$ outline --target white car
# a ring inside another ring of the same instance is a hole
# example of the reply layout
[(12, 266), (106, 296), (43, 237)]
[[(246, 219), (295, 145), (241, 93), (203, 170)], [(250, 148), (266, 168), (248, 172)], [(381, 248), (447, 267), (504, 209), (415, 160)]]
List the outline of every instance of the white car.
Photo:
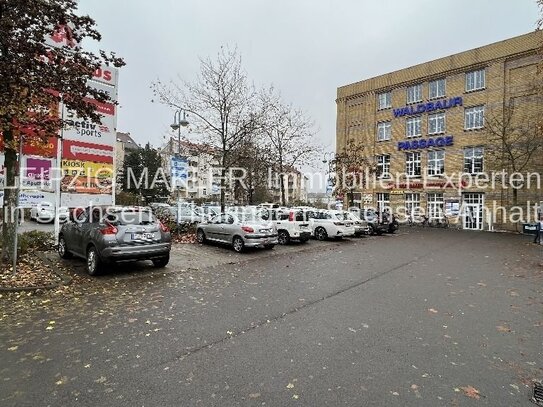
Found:
[(344, 220), (343, 211), (324, 210), (313, 212), (308, 212), (310, 217), (309, 221), (313, 236), (318, 240), (325, 240), (328, 238), (333, 238), (340, 239), (344, 237), (350, 237), (355, 235), (355, 230), (354, 223), (349, 220)]
[(261, 214), (262, 219), (272, 221), (275, 225), (278, 235), (278, 243), (282, 245), (286, 245), (292, 240), (296, 240), (302, 243), (306, 243), (311, 236), (311, 230), (309, 220), (304, 215), (304, 211), (297, 209), (288, 209), (264, 209)]
[[(42, 202), (35, 206), (31, 208), (30, 215), (30, 219), (36, 221), (40, 223), (46, 223), (53, 222), (55, 218), (55, 206), (48, 202)], [(67, 221), (69, 217), (69, 212), (68, 208), (64, 207), (60, 207), (59, 212), (59, 220), (61, 223)]]

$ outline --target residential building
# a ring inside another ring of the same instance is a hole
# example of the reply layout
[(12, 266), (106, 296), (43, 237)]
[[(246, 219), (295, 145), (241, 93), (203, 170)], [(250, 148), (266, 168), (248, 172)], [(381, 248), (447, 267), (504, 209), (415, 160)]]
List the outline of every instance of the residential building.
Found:
[[(526, 173), (524, 186), (514, 193), (508, 177), (496, 183), (499, 171), (496, 157), (502, 155), (504, 143), (497, 143), (490, 135), (496, 123), (505, 123), (511, 128), (504, 131), (524, 131), (541, 132), (540, 119), (543, 115), (543, 103), (537, 81), (541, 82), (540, 76), (542, 32), (534, 32), (344, 86), (337, 89), (337, 124), (336, 145), (337, 151), (342, 151), (351, 139), (364, 144), (369, 158), (375, 159), (378, 172), (375, 180), (366, 187), (357, 191), (355, 201), (362, 206), (402, 208), (408, 217), (419, 210), (433, 217), (444, 213), (451, 219), (455, 219), (462, 228), (477, 230), (500, 228), (516, 229), (518, 225), (510, 216), (514, 206), (524, 206), (524, 216), (518, 220), (533, 221), (533, 209), (543, 198), (537, 183), (538, 174), (542, 173), (543, 160), (539, 157), (523, 169)], [(475, 182), (486, 176), (490, 178), (487, 183)], [(532, 185), (526, 185), (529, 177)]]

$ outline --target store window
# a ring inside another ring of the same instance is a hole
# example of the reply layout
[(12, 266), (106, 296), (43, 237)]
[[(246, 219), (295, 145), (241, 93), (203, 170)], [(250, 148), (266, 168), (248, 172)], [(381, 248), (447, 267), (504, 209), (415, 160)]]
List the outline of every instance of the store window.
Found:
[(427, 193), (427, 205), (428, 215), (429, 219), (439, 219), (443, 217), (444, 213), (444, 195), (441, 193)]
[(382, 122), (378, 123), (377, 128), (378, 137), (378, 141), (386, 141), (391, 139), (391, 127), (392, 125), (390, 121), (386, 121), (388, 122)]
[(480, 105), (482, 106), (477, 106), (465, 109), (465, 129), (468, 130), (479, 129), (484, 127), (484, 121), (485, 105)]
[(482, 173), (484, 168), (484, 151), (483, 147), (470, 147), (464, 149), (464, 172), (470, 174), (475, 174)]
[(379, 155), (376, 157), (377, 167), (377, 174), (379, 178), (390, 178), (390, 155)]
[(466, 73), (466, 86), (465, 88), (467, 92), (473, 91), (480, 90), (485, 88), (485, 69), (477, 70)]
[(428, 152), (428, 176), (439, 176), (444, 174), (444, 170), (445, 152), (444, 150), (434, 150)]
[(428, 116), (428, 133), (431, 134), (438, 134), (446, 132), (445, 127), (445, 116), (446, 116), (444, 112), (439, 112), (441, 113), (432, 114)]
[(416, 103), (422, 101), (422, 85), (420, 84), (416, 84), (418, 85), (411, 86), (407, 88), (407, 104)]
[(379, 110), (387, 109), (392, 107), (391, 94), (391, 92), (386, 92), (378, 94), (378, 106)]
[(418, 117), (413, 117), (406, 119), (406, 136), (409, 137), (414, 137), (421, 136), (421, 126), (422, 120), (421, 116), (416, 116)]
[(429, 82), (429, 98), (432, 99), (443, 97), (445, 96), (446, 92), (446, 80), (444, 79), (440, 79), (433, 81)]
[(406, 155), (406, 175), (409, 177), (414, 177), (421, 176), (421, 152), (407, 152)]
[(406, 193), (405, 196), (405, 208), (406, 212), (405, 212), (408, 217), (415, 218), (420, 214), (420, 194), (418, 193)]

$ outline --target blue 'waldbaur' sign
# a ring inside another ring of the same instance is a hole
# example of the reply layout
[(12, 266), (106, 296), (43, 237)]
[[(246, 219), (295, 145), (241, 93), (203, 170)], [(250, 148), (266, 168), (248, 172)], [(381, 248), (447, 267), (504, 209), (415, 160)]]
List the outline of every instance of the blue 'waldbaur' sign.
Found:
[(409, 141), (404, 141), (398, 142), (398, 151), (407, 150), (413, 150), (430, 148), (439, 147), (452, 146), (454, 142), (452, 134), (449, 136), (440, 137), (425, 139), (420, 139)]
[(463, 102), (462, 97), (455, 97), (448, 99), (438, 100), (434, 102), (429, 102), (416, 105), (402, 107), (402, 108), (393, 109), (394, 117), (399, 117), (415, 115), (433, 111), (447, 109), (458, 106), (462, 106)]

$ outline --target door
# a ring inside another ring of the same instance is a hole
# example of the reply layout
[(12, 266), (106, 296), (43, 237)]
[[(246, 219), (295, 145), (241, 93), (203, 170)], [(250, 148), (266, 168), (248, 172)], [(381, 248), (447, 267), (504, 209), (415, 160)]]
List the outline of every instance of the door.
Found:
[(88, 229), (89, 223), (89, 213), (88, 209), (81, 212), (76, 218), (71, 228), (72, 233), (71, 240), (68, 244), (71, 250), (78, 254), (83, 256), (86, 255), (84, 245), (84, 230)]
[(463, 219), (463, 228), (467, 230), (483, 230), (483, 215), (484, 199), (484, 195), (479, 193), (465, 193), (463, 196), (463, 209), (462, 213)]

